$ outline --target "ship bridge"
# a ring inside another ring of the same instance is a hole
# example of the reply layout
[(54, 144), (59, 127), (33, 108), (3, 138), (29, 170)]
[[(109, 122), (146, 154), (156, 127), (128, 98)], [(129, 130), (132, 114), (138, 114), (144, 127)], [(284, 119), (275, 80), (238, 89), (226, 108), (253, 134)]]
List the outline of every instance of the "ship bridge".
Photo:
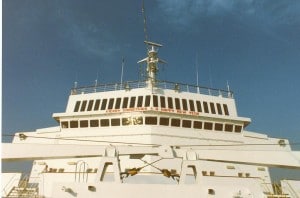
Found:
[[(147, 133), (147, 126), (151, 136), (161, 132), (170, 135), (178, 135), (189, 131), (192, 133), (183, 135), (187, 137), (193, 134), (195, 137), (207, 132), (214, 136), (216, 131), (222, 136), (225, 134), (242, 134), (243, 129), (252, 121), (248, 118), (238, 116), (232, 90), (215, 89), (201, 86), (158, 80), (156, 76), (158, 69), (158, 63), (166, 63), (157, 56), (157, 48), (163, 46), (152, 42), (145, 42), (148, 46), (148, 56), (137, 63), (147, 63), (147, 69), (148, 75), (146, 81), (129, 81), (120, 83), (108, 84), (101, 84), (93, 86), (81, 87), (72, 88), (65, 113), (54, 113), (53, 116), (60, 124), (61, 131), (65, 132), (77, 130), (94, 131), (100, 130), (110, 134), (116, 131), (122, 131), (122, 135), (135, 133), (134, 131), (142, 129)], [(149, 143), (154, 143), (151, 139)]]

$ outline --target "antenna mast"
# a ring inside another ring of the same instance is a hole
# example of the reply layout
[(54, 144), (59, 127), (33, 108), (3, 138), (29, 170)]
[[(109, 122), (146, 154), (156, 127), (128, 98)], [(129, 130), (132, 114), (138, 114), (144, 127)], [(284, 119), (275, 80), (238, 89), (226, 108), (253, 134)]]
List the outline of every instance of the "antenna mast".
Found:
[(144, 5), (144, 0), (142, 2), (142, 9), (143, 19), (144, 27), (145, 41), (148, 41), (147, 29), (146, 18), (145, 10)]
[(124, 55), (122, 58), (122, 62), (121, 75), (121, 80), (120, 81), (122, 87), (123, 81), (123, 73), (125, 61)]
[(196, 53), (196, 81), (197, 89), (197, 93), (200, 93), (199, 82), (199, 73), (198, 69), (199, 71), (198, 66), (198, 53)]
[(196, 53), (196, 84), (198, 88), (199, 84), (199, 74), (198, 71), (199, 73), (198, 68), (198, 53)]
[(147, 29), (146, 24), (146, 18), (144, 4), (144, 0), (142, 2), (142, 11), (144, 22), (144, 29), (145, 39), (144, 43), (146, 44), (147, 53), (147, 57), (137, 62), (140, 63), (146, 63), (147, 65), (147, 81), (148, 87), (152, 89), (154, 87), (156, 87), (156, 81), (157, 83), (156, 77), (158, 70), (158, 63), (167, 63), (159, 58), (158, 57), (158, 48), (163, 46), (160, 44), (148, 41)]

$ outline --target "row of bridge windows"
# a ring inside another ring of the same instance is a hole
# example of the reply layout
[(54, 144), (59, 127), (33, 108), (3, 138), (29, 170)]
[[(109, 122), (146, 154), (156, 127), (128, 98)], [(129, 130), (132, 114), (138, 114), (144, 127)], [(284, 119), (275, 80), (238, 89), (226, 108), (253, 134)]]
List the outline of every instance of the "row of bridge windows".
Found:
[(172, 109), (188, 111), (209, 113), (223, 115), (229, 115), (229, 112), (227, 104), (223, 104), (203, 101), (188, 99), (184, 99), (169, 97), (153, 95), (148, 95), (146, 96), (136, 96), (120, 98), (115, 98), (105, 99), (89, 100), (77, 101), (74, 108), (74, 112), (94, 111), (103, 110), (121, 109), (141, 107), (156, 107)]
[(189, 128), (200, 129), (220, 131), (231, 132), (235, 132), (239, 133), (243, 130), (241, 125), (234, 125), (229, 123), (207, 122), (200, 121), (196, 120), (191, 120), (176, 118), (161, 117), (151, 116), (142, 117), (141, 115), (137, 117), (130, 117), (118, 118), (104, 119), (80, 120), (62, 121), (61, 124), (62, 128), (88, 128), (103, 127), (118, 126), (141, 125), (154, 125), (167, 126), (176, 127)]

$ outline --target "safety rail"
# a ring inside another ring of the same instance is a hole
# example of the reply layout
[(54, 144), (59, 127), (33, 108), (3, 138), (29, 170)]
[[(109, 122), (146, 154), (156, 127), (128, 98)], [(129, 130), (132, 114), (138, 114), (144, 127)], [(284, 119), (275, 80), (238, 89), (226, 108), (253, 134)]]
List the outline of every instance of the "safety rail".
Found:
[[(287, 194), (283, 193), (281, 185), (277, 183), (263, 183), (265, 182), (261, 183), (261, 186), (264, 191), (265, 194), (267, 198), (289, 198), (291, 197)], [(261, 178), (258, 179), (262, 180)]]
[(9, 193), (7, 193), (5, 197), (10, 198), (19, 198), (38, 197), (38, 183), (29, 183), (30, 178), (29, 174), (24, 174), (20, 179), (18, 185), (12, 187)]
[(19, 184), (21, 178), (21, 174), (19, 177), (19, 174), (15, 173), (6, 184), (3, 188), (2, 186), (2, 196), (5, 196), (9, 194), (10, 192), (11, 190), (12, 192), (13, 187), (17, 185), (15, 184)]
[[(229, 90), (217, 89), (206, 87), (187, 84), (171, 82), (169, 81), (156, 81), (154, 87), (153, 85), (153, 89), (157, 88), (173, 90), (177, 92), (184, 92), (195, 93), (214, 96), (219, 96), (227, 98), (233, 98), (233, 92)], [(144, 88), (148, 87), (148, 85), (149, 81), (127, 81), (123, 83), (105, 84), (100, 84), (92, 86), (76, 87), (71, 89), (71, 95), (85, 94), (89, 93), (102, 92), (113, 91), (122, 90), (126, 90), (128, 91), (132, 89), (140, 88)]]
[(292, 197), (299, 198), (300, 196), (300, 194), (297, 193), (294, 188), (293, 188), (288, 180), (284, 180), (284, 183), (287, 184), (285, 187), (289, 187), (285, 189), (289, 191), (288, 192), (291, 196)]

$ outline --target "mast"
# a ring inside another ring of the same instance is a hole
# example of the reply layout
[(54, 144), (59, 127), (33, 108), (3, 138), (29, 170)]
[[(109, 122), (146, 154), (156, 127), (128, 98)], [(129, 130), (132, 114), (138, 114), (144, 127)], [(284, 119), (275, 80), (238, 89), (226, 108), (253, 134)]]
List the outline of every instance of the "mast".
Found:
[(147, 70), (147, 84), (149, 88), (157, 87), (156, 86), (158, 69), (158, 63), (166, 63), (166, 62), (158, 58), (158, 48), (163, 46), (160, 44), (148, 41), (144, 41), (147, 46), (148, 53), (147, 51), (147, 57), (137, 62), (140, 63), (147, 63), (147, 67), (146, 72)]

